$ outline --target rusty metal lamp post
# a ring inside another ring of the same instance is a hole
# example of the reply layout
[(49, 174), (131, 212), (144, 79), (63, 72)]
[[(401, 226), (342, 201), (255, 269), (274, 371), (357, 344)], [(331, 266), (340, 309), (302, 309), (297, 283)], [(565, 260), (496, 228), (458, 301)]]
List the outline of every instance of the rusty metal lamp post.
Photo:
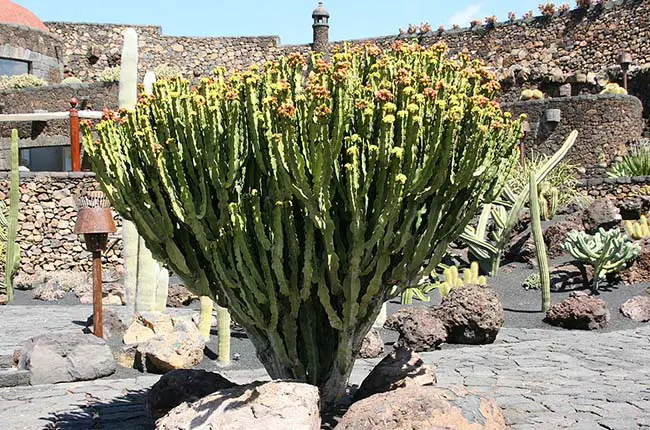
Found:
[(76, 225), (75, 223), (74, 234), (83, 234), (87, 249), (92, 252), (93, 264), (93, 320), (94, 334), (98, 337), (103, 337), (102, 302), (102, 274), (101, 253), (106, 247), (108, 238), (108, 234), (116, 232), (116, 228), (110, 207), (110, 203), (102, 191), (95, 191), (79, 198), (78, 201), (79, 210)]
[(625, 90), (628, 91), (628, 74), (629, 68), (633, 61), (632, 57), (630, 53), (626, 51), (621, 51), (618, 56), (617, 60), (619, 65), (620, 65), (623, 72), (623, 84)]

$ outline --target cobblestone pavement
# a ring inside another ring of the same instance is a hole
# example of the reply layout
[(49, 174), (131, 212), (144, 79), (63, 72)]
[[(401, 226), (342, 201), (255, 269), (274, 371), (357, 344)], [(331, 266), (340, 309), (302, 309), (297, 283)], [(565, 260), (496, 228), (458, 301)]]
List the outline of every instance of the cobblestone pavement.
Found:
[[(421, 354), (426, 363), (436, 366), (439, 386), (455, 386), (462, 385), (496, 399), (515, 430), (587, 429), (601, 429), (620, 430), (650, 428), (650, 325), (633, 330), (605, 333), (560, 331), (554, 330), (503, 329), (494, 345), (452, 348), (447, 347), (439, 351)], [(144, 416), (142, 391), (158, 380), (156, 376), (144, 376), (125, 380), (101, 380), (68, 384), (0, 389), (0, 430), (48, 428), (67, 429), (85, 429), (96, 428), (116, 430), (143, 429), (151, 428)], [(248, 371), (224, 371), (223, 375), (240, 384), (266, 376), (262, 369)], [(351, 379), (351, 383), (359, 383), (378, 360), (359, 360)], [(0, 339), (4, 338), (6, 314), (0, 314), (2, 322)], [(51, 424), (56, 415), (56, 428)]]

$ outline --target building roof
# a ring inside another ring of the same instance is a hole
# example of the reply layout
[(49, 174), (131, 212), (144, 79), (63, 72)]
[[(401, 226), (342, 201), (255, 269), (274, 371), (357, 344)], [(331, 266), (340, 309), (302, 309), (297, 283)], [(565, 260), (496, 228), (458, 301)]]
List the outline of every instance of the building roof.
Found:
[(45, 31), (49, 30), (40, 19), (30, 11), (19, 5), (9, 0), (0, 0), (0, 23), (5, 23), (25, 26)]

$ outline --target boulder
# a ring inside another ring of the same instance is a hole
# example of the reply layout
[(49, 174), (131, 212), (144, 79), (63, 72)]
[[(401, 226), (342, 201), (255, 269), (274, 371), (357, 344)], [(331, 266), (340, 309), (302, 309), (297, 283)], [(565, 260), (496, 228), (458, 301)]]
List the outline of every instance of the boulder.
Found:
[(83, 334), (80, 330), (71, 332), (55, 332), (37, 336), (26, 341), (18, 353), (18, 370), (29, 370), (31, 374), (30, 381), (31, 385), (92, 380), (110, 375), (116, 371), (116, 363), (109, 347), (104, 340), (90, 334)]
[(361, 348), (359, 352), (358, 357), (366, 359), (370, 359), (378, 357), (384, 352), (384, 343), (379, 332), (374, 328), (367, 333), (362, 342)]
[(8, 302), (8, 296), (5, 294), (0, 294), (0, 305), (6, 305)]
[(650, 296), (645, 295), (643, 296), (638, 296), (634, 297), (623, 303), (620, 309), (621, 313), (626, 317), (638, 322), (646, 322), (650, 321)]
[(624, 220), (638, 220), (642, 215), (646, 215), (650, 210), (650, 196), (642, 195), (631, 198), (629, 197), (622, 200), (617, 200), (616, 203)]
[(484, 398), (460, 388), (448, 389), (429, 386), (413, 386), (385, 393), (377, 394), (353, 404), (337, 425), (336, 430), (379, 429), (441, 429), (504, 430), (509, 428), (501, 410), (494, 400)]
[(619, 224), (622, 218), (619, 210), (614, 201), (606, 198), (602, 198), (594, 201), (583, 211), (582, 218), (582, 223), (586, 232), (593, 235), (600, 228), (607, 230), (614, 228)]
[(389, 317), (385, 325), (386, 328), (397, 331), (400, 335), (398, 340), (396, 346), (413, 350), (415, 352), (419, 352), (428, 351), (434, 349), (447, 340), (447, 331), (445, 326), (441, 320), (433, 315), (431, 308), (424, 306), (414, 306), (412, 307), (402, 308)]
[[(20, 281), (21, 289), (34, 289), (34, 299), (46, 301), (54, 301), (59, 300), (66, 296), (68, 292), (82, 288), (93, 290), (87, 273), (71, 271), (56, 271), (54, 272), (48, 272), (37, 275), (28, 275)], [(31, 282), (31, 285), (27, 285)]]
[(370, 373), (364, 380), (354, 395), (355, 401), (369, 397), (376, 394), (412, 386), (432, 385), (436, 383), (436, 378), (435, 371), (427, 365), (425, 365), (419, 355), (407, 349), (402, 348), (398, 348), (384, 358)]
[(33, 291), (34, 299), (45, 301), (56, 301), (61, 299), (65, 297), (69, 291), (62, 288), (58, 283), (54, 282), (46, 282), (35, 287)]
[(511, 262), (522, 262), (524, 263), (533, 264), (536, 258), (536, 251), (533, 237), (532, 236), (530, 230), (524, 230), (511, 238), (504, 251), (506, 261)]
[(549, 226), (543, 233), (544, 241), (546, 246), (547, 256), (550, 258), (555, 258), (565, 253), (563, 246), (569, 232), (575, 230), (584, 231), (584, 227), (581, 225), (575, 222), (567, 220), (568, 221), (560, 221)]
[(174, 326), (172, 318), (170, 315), (162, 312), (141, 312), (136, 316), (137, 321), (144, 326), (149, 328), (157, 335), (165, 334), (170, 333), (174, 331)]
[(471, 285), (452, 289), (439, 306), (433, 309), (433, 315), (440, 319), (447, 329), (447, 343), (454, 344), (486, 344), (493, 343), (504, 321), (504, 312), (498, 296), (493, 290), (487, 287), (475, 285)]
[(570, 297), (561, 302), (554, 305), (548, 311), (544, 321), (552, 325), (569, 329), (592, 330), (603, 328), (607, 325), (611, 317), (605, 301), (601, 299), (582, 293), (571, 293)]
[(171, 371), (162, 376), (148, 391), (145, 406), (147, 413), (152, 419), (157, 420), (179, 405), (184, 402), (190, 403), (200, 399), (219, 390), (228, 389), (238, 386), (220, 375), (216, 373), (210, 372), (203, 370), (192, 370), (180, 369)]
[(220, 429), (238, 430), (259, 429), (287, 429), (320, 430), (319, 397), (318, 388), (308, 384), (280, 381), (264, 383), (258, 382), (215, 392), (193, 403), (182, 403), (156, 422), (156, 430), (178, 430), (193, 429), (197, 430)]
[(642, 283), (646, 283), (650, 278), (650, 239), (646, 238), (639, 242), (641, 246), (641, 252), (640, 254), (630, 267), (624, 269), (619, 272), (619, 275), (622, 281), (627, 285)]
[(194, 323), (182, 318), (173, 318), (173, 331), (167, 333), (154, 336), (146, 342), (138, 345), (138, 352), (141, 356), (146, 368), (146, 372), (157, 373), (164, 373), (176, 369), (190, 369), (200, 363), (203, 358), (205, 344), (205, 340)]
[(14, 279), (14, 288), (18, 290), (31, 290), (40, 284), (46, 282), (42, 279), (45, 277), (41, 274), (28, 274), (23, 272), (19, 272)]
[[(121, 306), (126, 304), (126, 299), (124, 289), (121, 284), (111, 283), (106, 283), (102, 285), (102, 303), (106, 306)], [(93, 294), (92, 290), (80, 289), (76, 289), (75, 293), (82, 304), (93, 304)]]
[(200, 299), (199, 297), (191, 292), (183, 285), (178, 284), (174, 284), (169, 286), (168, 290), (167, 301), (167, 307), (183, 307), (189, 305), (192, 301)]
[(128, 328), (125, 333), (123, 339), (124, 344), (129, 345), (139, 344), (147, 341), (156, 335), (151, 328), (147, 327), (140, 322), (136, 319)]
[[(116, 313), (109, 309), (103, 309), (102, 314), (103, 330), (104, 338), (117, 337), (123, 337), (127, 329), (126, 325)], [(90, 315), (87, 319), (86, 326), (91, 333), (94, 332), (93, 317), (95, 315)]]

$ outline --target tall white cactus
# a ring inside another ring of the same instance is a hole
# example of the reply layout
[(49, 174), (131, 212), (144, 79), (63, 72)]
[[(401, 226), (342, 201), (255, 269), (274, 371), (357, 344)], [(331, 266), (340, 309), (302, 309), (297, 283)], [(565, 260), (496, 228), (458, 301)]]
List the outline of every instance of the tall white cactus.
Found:
[[(152, 311), (164, 311), (166, 306), (169, 278), (167, 270), (155, 260), (143, 241), (132, 222), (124, 220), (122, 229), (123, 243), (123, 256), (125, 267), (125, 287), (127, 303), (132, 315), (137, 312)], [(119, 96), (119, 108), (124, 109), (133, 109), (136, 105), (137, 97), (138, 36), (134, 29), (127, 29), (124, 33), (124, 43), (122, 51), (121, 62)], [(145, 90), (151, 92), (155, 76), (150, 71), (145, 78)]]

